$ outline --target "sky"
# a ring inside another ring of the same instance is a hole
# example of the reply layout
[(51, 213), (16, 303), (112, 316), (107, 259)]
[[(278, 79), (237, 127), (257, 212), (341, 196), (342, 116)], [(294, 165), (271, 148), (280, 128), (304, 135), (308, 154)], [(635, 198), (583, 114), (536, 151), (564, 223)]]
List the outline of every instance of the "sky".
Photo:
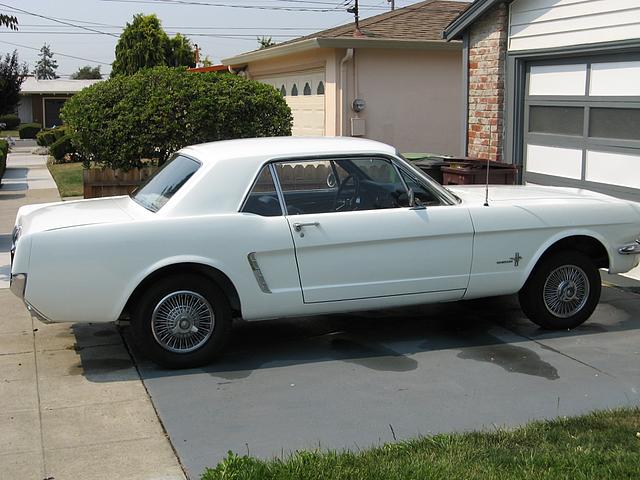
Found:
[[(138, 13), (155, 14), (159, 17), (166, 32), (172, 37), (178, 31), (200, 47), (203, 59), (206, 54), (214, 63), (239, 53), (256, 49), (258, 36), (271, 36), (276, 43), (353, 21), (353, 15), (346, 12), (346, 8), (354, 0), (56, 0), (0, 0), (0, 13), (17, 16), (20, 29), (16, 32), (0, 27), (0, 54), (18, 50), (19, 60), (26, 62), (32, 72), (38, 57), (38, 51), (45, 42), (50, 45), (58, 65), (57, 73), (64, 79), (85, 65), (101, 65), (101, 72), (108, 74), (111, 70), (117, 38), (123, 27)], [(360, 0), (361, 19), (390, 10), (390, 5), (387, 0)], [(396, 8), (414, 4), (416, 0), (395, 0)]]

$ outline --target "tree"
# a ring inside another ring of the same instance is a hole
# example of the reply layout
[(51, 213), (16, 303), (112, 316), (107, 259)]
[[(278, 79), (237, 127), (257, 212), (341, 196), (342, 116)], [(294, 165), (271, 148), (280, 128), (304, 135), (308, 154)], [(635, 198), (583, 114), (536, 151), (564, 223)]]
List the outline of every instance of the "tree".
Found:
[(276, 42), (270, 37), (263, 36), (261, 37), (257, 37), (257, 40), (259, 44), (259, 49), (263, 49), (276, 45)]
[(0, 58), (0, 114), (13, 113), (19, 101), (19, 94), (21, 86), (28, 74), (28, 69), (26, 63), (19, 64), (18, 55), (16, 50), (11, 54), (6, 54), (4, 58)]
[(0, 14), (0, 25), (10, 28), (12, 30), (18, 30), (17, 25), (18, 27), (18, 21), (16, 17), (14, 16), (7, 15), (3, 14)]
[(116, 46), (115, 55), (115, 60), (112, 65), (111, 76), (124, 75), (131, 75), (142, 69), (158, 66), (193, 66), (195, 57), (193, 48), (189, 39), (179, 34), (170, 39), (162, 27), (160, 21), (156, 15), (147, 15), (139, 14), (134, 16), (132, 23), (127, 23)]
[(166, 64), (171, 67), (175, 67), (186, 66), (191, 67), (195, 66), (195, 52), (190, 40), (178, 32), (174, 37), (169, 39), (167, 51), (167, 60)]
[(54, 79), (59, 78), (56, 73), (57, 63), (53, 58), (53, 53), (51, 50), (49, 45), (45, 43), (40, 50), (39, 56), (40, 58), (37, 63), (33, 73), (37, 79), (41, 80)]
[(76, 72), (71, 75), (71, 79), (81, 80), (94, 79), (101, 79), (102, 75), (100, 69), (102, 68), (99, 66), (93, 67), (86, 65), (87, 66), (80, 67), (77, 72)]

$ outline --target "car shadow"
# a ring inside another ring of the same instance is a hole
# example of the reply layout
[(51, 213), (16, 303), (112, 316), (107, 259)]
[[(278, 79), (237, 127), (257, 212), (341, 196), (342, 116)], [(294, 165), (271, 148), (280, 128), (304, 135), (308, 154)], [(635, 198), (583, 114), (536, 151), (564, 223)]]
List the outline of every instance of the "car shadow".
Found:
[[(185, 370), (169, 370), (161, 368), (140, 356), (134, 347), (130, 348), (144, 380), (167, 377), (208, 374), (222, 383), (248, 377), (258, 370), (331, 361), (341, 361), (384, 372), (404, 372), (419, 369), (419, 362), (414, 358), (417, 353), (442, 350), (457, 350), (459, 359), (493, 363), (508, 372), (537, 376), (551, 380), (559, 379), (558, 370), (532, 349), (521, 344), (533, 341), (540, 342), (542, 349), (548, 348), (541, 342), (549, 339), (568, 338), (640, 329), (640, 299), (635, 295), (612, 288), (604, 288), (601, 303), (591, 320), (576, 329), (564, 331), (550, 331), (541, 329), (527, 320), (519, 308), (517, 297), (511, 296), (389, 310), (254, 322), (236, 321), (231, 342), (223, 356), (205, 367)], [(130, 338), (125, 334), (126, 342), (131, 345)]]

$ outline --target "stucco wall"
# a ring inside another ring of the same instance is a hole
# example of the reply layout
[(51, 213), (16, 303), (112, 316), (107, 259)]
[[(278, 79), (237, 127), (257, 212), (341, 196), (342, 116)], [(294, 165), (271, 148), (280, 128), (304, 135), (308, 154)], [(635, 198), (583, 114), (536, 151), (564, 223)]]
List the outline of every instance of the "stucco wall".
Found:
[[(358, 96), (366, 101), (366, 109), (359, 114), (366, 122), (366, 137), (393, 145), (403, 152), (429, 152), (460, 155), (460, 151), (462, 91), (461, 50), (445, 50), (357, 49), (355, 55), (355, 63), (358, 69)], [(353, 79), (350, 78), (348, 95), (350, 104), (354, 97)], [(350, 110), (349, 117), (356, 115)]]

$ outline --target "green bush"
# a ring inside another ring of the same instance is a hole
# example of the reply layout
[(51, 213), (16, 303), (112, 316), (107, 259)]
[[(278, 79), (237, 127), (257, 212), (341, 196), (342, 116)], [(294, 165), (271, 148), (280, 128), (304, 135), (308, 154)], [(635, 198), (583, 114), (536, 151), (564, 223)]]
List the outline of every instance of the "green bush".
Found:
[(6, 161), (9, 148), (9, 146), (8, 142), (4, 140), (0, 140), (0, 180), (1, 180), (6, 170)]
[(12, 130), (16, 128), (20, 123), (20, 120), (18, 116), (14, 114), (6, 114), (4, 115), (0, 115), (0, 123), (4, 123), (6, 126), (5, 128), (8, 130)]
[(40, 124), (36, 123), (26, 123), (28, 124), (23, 124), (19, 127), (18, 131), (20, 139), (35, 139), (37, 134), (42, 128)]
[(66, 129), (63, 125), (52, 129), (45, 129), (39, 132), (36, 136), (37, 144), (46, 147), (51, 145), (57, 140), (63, 137), (66, 133)]
[(74, 149), (72, 143), (70, 135), (65, 135), (60, 138), (52, 143), (49, 147), (49, 151), (52, 156), (58, 161), (62, 161), (65, 159), (65, 155), (74, 153)]
[(157, 67), (144, 70), (130, 76), (117, 76), (84, 89), (65, 103), (62, 116), (78, 153), (88, 162), (94, 162), (101, 167), (129, 169), (142, 166), (144, 161), (151, 159), (161, 165), (171, 153), (187, 145), (234, 138), (290, 135), (292, 120), (290, 109), (278, 91), (270, 86), (232, 75), (212, 73), (191, 73), (179, 68)]

